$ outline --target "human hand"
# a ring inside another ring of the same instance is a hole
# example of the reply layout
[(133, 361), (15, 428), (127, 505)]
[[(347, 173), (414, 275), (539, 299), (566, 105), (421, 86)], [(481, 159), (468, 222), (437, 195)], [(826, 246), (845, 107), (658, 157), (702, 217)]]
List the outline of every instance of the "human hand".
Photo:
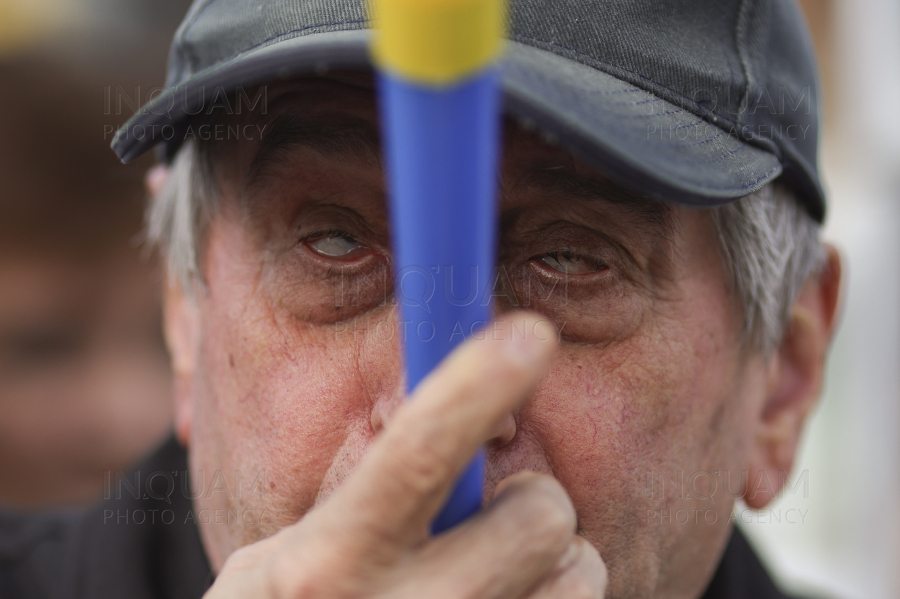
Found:
[(554, 329), (546, 322), (521, 313), (508, 315), (481, 339), (470, 339), (457, 349), (416, 389), (411, 401), (401, 406), (353, 473), (325, 503), (271, 537), (239, 549), (228, 558), (206, 599), (247, 598), (302, 599), (379, 597), (384, 598), (568, 598), (603, 597), (607, 571), (595, 548), (575, 534), (576, 512), (562, 487), (553, 477), (525, 472), (509, 477), (498, 486), (491, 504), (461, 525), (436, 537), (429, 534), (429, 525), (448, 496), (456, 479), (481, 444), (492, 438), (504, 419), (524, 403), (545, 371), (556, 345)]

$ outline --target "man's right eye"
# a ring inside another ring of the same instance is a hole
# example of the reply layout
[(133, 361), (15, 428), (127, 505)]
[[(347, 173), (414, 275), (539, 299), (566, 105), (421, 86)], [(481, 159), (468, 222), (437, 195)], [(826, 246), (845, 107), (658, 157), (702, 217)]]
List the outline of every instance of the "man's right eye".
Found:
[(341, 260), (348, 260), (357, 259), (369, 254), (372, 250), (344, 231), (327, 231), (312, 235), (303, 241), (313, 252), (326, 258)]
[[(321, 228), (298, 234), (290, 251), (279, 252), (279, 259), (273, 263), (279, 276), (272, 277), (273, 293), (277, 294), (283, 306), (300, 319), (313, 324), (329, 324), (353, 318), (360, 314), (388, 304), (393, 298), (390, 255), (377, 240), (377, 235), (363, 231), (357, 235), (355, 227), (351, 229)], [(376, 242), (366, 243), (370, 238), (375, 238)]]

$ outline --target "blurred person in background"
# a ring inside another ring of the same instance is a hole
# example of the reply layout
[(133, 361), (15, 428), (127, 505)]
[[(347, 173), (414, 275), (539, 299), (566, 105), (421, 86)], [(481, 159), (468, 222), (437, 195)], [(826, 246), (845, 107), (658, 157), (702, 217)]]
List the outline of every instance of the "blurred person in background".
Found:
[(159, 271), (138, 244), (143, 210), (142, 174), (146, 164), (123, 169), (109, 150), (103, 131), (115, 127), (117, 117), (104, 102), (103, 88), (96, 80), (75, 73), (57, 50), (32, 48), (0, 57), (0, 244), (0, 507), (29, 508), (83, 502), (101, 498), (109, 471), (124, 468), (150, 450), (169, 431), (171, 415), (171, 377), (160, 328)]

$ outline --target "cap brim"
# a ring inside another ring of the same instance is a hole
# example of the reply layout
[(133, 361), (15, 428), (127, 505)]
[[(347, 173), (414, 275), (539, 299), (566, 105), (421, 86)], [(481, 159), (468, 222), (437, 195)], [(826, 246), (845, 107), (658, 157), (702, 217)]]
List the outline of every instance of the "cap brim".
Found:
[(507, 55), (504, 76), (505, 105), (507, 110), (527, 121), (532, 121), (538, 130), (557, 138), (558, 142), (620, 182), (644, 193), (675, 202), (701, 206), (721, 204), (756, 191), (782, 173), (780, 161), (770, 152), (742, 141), (711, 122), (639, 88), (600, 71), (546, 51), (512, 41)]
[[(547, 51), (510, 41), (504, 60), (503, 80), (505, 110), (602, 170), (605, 174), (636, 191), (666, 200), (698, 206), (714, 206), (754, 192), (781, 174), (780, 160), (770, 152), (747, 143), (709, 121), (605, 73)], [(337, 68), (371, 68), (369, 50), (370, 30), (355, 30), (306, 35), (256, 49), (190, 77), (184, 84), (169, 89), (146, 105), (117, 132), (111, 146), (123, 162), (130, 162), (158, 143), (165, 143), (165, 157), (169, 159), (204, 99), (217, 89), (230, 90)]]

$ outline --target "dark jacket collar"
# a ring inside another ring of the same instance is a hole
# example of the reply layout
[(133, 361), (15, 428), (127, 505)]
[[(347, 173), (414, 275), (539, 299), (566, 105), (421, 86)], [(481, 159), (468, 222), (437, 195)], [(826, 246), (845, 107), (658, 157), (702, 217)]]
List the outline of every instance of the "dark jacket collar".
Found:
[[(187, 452), (171, 437), (157, 452), (108, 491), (109, 498), (81, 519), (68, 521), (63, 561), (65, 566), (58, 588), (65, 599), (200, 599), (214, 579), (199, 537), (187, 486)], [(741, 532), (735, 528), (715, 574), (702, 599), (787, 599), (773, 583)]]
[(110, 497), (88, 513), (74, 532), (67, 562), (66, 578), (70, 580), (72, 593), (62, 595), (68, 599), (200, 599), (212, 582), (211, 570), (201, 543), (189, 496), (186, 453), (173, 437), (146, 461), (131, 473), (123, 477), (106, 492)]

